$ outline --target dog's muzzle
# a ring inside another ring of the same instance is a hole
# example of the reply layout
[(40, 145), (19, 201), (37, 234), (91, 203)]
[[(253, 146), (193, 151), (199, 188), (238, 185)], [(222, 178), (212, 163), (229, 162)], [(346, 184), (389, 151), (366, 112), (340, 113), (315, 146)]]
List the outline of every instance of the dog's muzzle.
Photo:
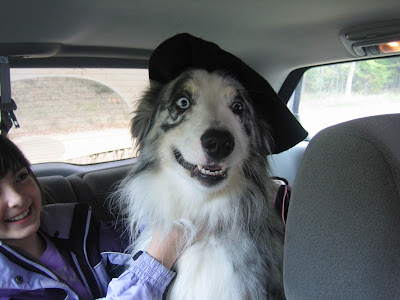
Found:
[(222, 162), (232, 153), (235, 145), (234, 138), (231, 133), (225, 130), (209, 129), (200, 138), (203, 150), (208, 160), (214, 162), (206, 165), (196, 165), (189, 162), (184, 159), (182, 154), (179, 150), (175, 149), (173, 151), (176, 161), (184, 168), (191, 171), (191, 177), (198, 179), (203, 185), (211, 187), (216, 185), (227, 178), (228, 169)]

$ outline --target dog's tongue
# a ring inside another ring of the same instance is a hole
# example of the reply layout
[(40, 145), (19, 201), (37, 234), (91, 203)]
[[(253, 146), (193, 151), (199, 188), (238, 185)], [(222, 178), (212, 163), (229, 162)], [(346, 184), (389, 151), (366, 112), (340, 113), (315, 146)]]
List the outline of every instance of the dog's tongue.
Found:
[(219, 165), (216, 165), (212, 166), (205, 166), (203, 167), (207, 170), (213, 171), (217, 171), (222, 169)]

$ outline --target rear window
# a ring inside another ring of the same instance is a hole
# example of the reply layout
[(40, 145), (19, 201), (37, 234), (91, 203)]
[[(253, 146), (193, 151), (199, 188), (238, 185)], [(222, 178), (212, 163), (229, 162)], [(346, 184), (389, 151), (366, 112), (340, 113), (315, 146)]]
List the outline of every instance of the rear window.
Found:
[(306, 71), (289, 104), (290, 108), (298, 117), (305, 128), (309, 132), (311, 137), (324, 128), (342, 122), (362, 117), (400, 112), (400, 57), (390, 57), (386, 58), (374, 59), (316, 67)]
[(148, 70), (138, 69), (21, 69), (10, 69), (12, 97), (17, 105), (16, 116), (21, 127), (18, 129), (12, 128), (9, 133), (9, 137), (20, 147), (31, 163), (60, 162), (78, 164), (90, 164), (130, 158), (135, 156), (129, 131), (131, 115), (137, 100), (148, 85)]

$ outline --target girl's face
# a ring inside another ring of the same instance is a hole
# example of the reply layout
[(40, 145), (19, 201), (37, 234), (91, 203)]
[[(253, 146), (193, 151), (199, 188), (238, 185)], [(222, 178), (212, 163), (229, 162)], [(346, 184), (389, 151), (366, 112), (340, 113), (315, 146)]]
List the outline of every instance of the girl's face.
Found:
[(0, 240), (10, 246), (21, 247), (27, 241), (35, 235), (40, 225), (41, 196), (41, 192), (38, 186), (25, 167), (15, 172), (9, 171), (0, 181)]

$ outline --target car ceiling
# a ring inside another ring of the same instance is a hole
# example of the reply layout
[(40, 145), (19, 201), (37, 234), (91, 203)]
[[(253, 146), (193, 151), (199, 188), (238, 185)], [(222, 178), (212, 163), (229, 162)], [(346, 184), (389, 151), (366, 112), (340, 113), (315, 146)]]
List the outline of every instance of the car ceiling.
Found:
[(337, 0), (333, 1), (315, 0), (304, 1), (296, 0), (277, 1), (267, 0), (249, 0), (245, 1), (229, 0), (183, 1), (174, 0), (170, 1), (150, 0), (145, 1), (75, 0), (64, 1), (44, 0), (26, 1), (2, 1), (0, 43), (54, 43), (70, 46), (89, 46), (129, 48), (152, 51), (160, 42), (177, 33), (187, 32), (218, 44), (223, 48), (237, 55), (267, 78), (277, 91), (287, 75), (294, 69), (310, 65), (354, 59), (345, 49), (339, 38), (340, 31), (348, 27), (396, 19), (400, 11), (400, 0)]

